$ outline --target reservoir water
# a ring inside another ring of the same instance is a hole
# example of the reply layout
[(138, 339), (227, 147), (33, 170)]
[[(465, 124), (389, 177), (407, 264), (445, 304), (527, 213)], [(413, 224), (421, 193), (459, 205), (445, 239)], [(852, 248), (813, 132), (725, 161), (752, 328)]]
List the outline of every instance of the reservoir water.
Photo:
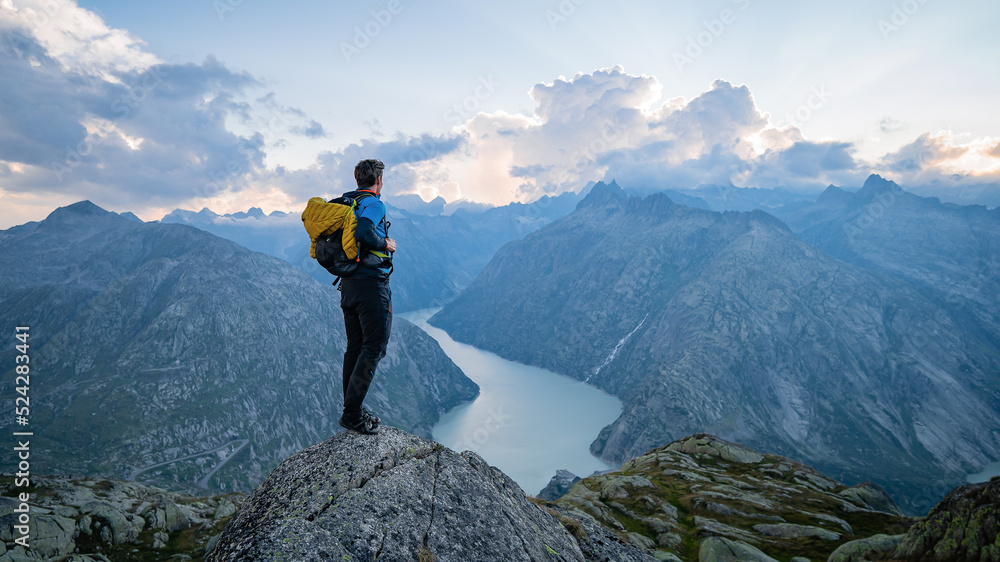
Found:
[(975, 483), (988, 482), (993, 476), (1000, 476), (1000, 462), (992, 463), (983, 468), (982, 472), (975, 474), (970, 474), (966, 480), (970, 483)]
[(463, 372), (480, 386), (480, 395), (472, 402), (461, 405), (444, 415), (433, 429), (433, 439), (456, 451), (472, 450), (515, 480), (527, 494), (537, 495), (558, 469), (566, 469), (582, 477), (601, 471), (618, 468), (590, 454), (589, 447), (602, 428), (617, 419), (623, 409), (620, 401), (596, 388), (550, 371), (513, 362), (466, 344), (456, 342), (444, 331), (429, 325), (426, 320), (440, 309), (427, 309), (399, 315), (421, 328), (438, 342), (442, 349)]

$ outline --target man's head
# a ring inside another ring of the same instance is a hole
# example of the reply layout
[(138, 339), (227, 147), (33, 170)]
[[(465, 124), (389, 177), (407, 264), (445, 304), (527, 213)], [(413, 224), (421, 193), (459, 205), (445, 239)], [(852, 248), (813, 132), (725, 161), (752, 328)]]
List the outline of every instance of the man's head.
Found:
[(376, 187), (376, 184), (381, 184), (381, 180), (385, 166), (382, 162), (376, 159), (367, 159), (361, 161), (356, 165), (354, 173), (358, 188), (361, 189), (372, 189)]

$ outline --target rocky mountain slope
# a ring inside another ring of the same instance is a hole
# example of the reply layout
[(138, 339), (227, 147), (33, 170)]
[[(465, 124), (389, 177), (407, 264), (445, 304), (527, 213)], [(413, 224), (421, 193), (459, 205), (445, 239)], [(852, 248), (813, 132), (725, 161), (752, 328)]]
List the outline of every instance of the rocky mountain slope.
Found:
[(24, 489), (11, 486), (13, 480), (6, 478), (0, 505), (0, 559), (12, 562), (43, 560), (63, 560), (70, 555), (75, 562), (95, 560), (145, 561), (202, 559), (211, 539), (223, 529), (246, 496), (240, 493), (196, 497), (123, 481), (96, 478), (32, 477), (31, 497), (28, 503), (31, 515), (28, 551), (13, 542), (12, 532), (20, 502), (14, 499)]
[[(0, 261), (9, 265), (0, 272), (0, 321), (7, 326), (30, 326), (31, 408), (32, 451), (45, 461), (38, 471), (113, 476), (180, 490), (251, 490), (285, 457), (338, 431), (342, 396), (340, 372), (345, 341), (338, 292), (318, 284), (286, 263), (188, 226), (131, 221), (85, 201), (53, 212), (46, 220), (0, 232)], [(387, 422), (426, 436), (440, 415), (479, 391), (423, 331), (396, 317), (386, 358), (381, 363), (367, 401)], [(0, 391), (14, 397), (13, 344), (0, 351), (5, 371)]]
[[(440, 306), (452, 299), (475, 278), (499, 248), (508, 241), (519, 238), (572, 211), (583, 195), (570, 192), (554, 197), (544, 197), (530, 204), (513, 203), (505, 206), (478, 210), (460, 209), (449, 215), (413, 212), (394, 207), (394, 197), (388, 193), (383, 200), (387, 203), (391, 237), (397, 239), (400, 248), (394, 257), (393, 290), (394, 308), (400, 312)], [(246, 212), (220, 216), (207, 209), (197, 212), (176, 210), (163, 217), (160, 222), (193, 226), (257, 251), (283, 259), (324, 284), (330, 284), (334, 278), (310, 257), (308, 240), (298, 215), (275, 212), (265, 216), (257, 207)]]
[(987, 210), (984, 206), (960, 206), (918, 196), (903, 190), (895, 183), (873, 174), (859, 191), (853, 193), (831, 186), (813, 204), (798, 210), (787, 209), (778, 213), (801, 238), (842, 260), (904, 280), (944, 303), (950, 315), (958, 320), (970, 335), (979, 335), (991, 346), (1000, 340), (1000, 209)]
[(591, 449), (606, 459), (620, 461), (683, 435), (706, 432), (802, 460), (841, 480), (873, 479), (888, 488), (913, 513), (923, 512), (970, 471), (1000, 458), (1000, 347), (973, 332), (942, 303), (912, 284), (838, 260), (795, 237), (778, 219), (759, 211), (718, 213), (677, 205), (665, 196), (627, 197), (618, 187), (598, 184), (572, 214), (502, 248), (474, 283), (430, 321), (457, 339), (517, 361), (541, 366), (596, 385), (624, 400), (623, 416), (601, 433)]

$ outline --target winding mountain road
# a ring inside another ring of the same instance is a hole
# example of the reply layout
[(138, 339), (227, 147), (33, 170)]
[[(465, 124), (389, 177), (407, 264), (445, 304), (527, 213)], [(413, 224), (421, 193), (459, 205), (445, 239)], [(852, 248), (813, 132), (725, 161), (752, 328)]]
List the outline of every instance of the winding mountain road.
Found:
[(211, 450), (196, 453), (175, 459), (150, 465), (133, 471), (128, 477), (128, 481), (135, 481), (138, 476), (142, 473), (159, 467), (168, 465), (179, 461), (216, 453), (226, 448), (235, 443), (239, 443), (239, 446), (230, 454), (213, 468), (208, 474), (198, 481), (198, 486), (204, 489), (208, 488), (207, 484), (209, 479), (224, 465), (230, 460), (250, 442), (245, 439), (235, 439)]

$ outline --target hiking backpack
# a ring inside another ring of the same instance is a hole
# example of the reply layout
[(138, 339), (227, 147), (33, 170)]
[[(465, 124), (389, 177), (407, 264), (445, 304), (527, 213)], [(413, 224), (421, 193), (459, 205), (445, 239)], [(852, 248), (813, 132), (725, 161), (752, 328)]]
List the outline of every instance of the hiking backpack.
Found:
[[(342, 228), (330, 234), (317, 238), (315, 253), (318, 263), (332, 274), (339, 278), (347, 277), (354, 274), (358, 270), (362, 254), (359, 240), (358, 245), (357, 259), (351, 259), (345, 254), (342, 244)], [(330, 200), (329, 203), (339, 204), (351, 207), (352, 211), (356, 213), (359, 200), (373, 196), (364, 192), (353, 198), (346, 196), (341, 196)]]

